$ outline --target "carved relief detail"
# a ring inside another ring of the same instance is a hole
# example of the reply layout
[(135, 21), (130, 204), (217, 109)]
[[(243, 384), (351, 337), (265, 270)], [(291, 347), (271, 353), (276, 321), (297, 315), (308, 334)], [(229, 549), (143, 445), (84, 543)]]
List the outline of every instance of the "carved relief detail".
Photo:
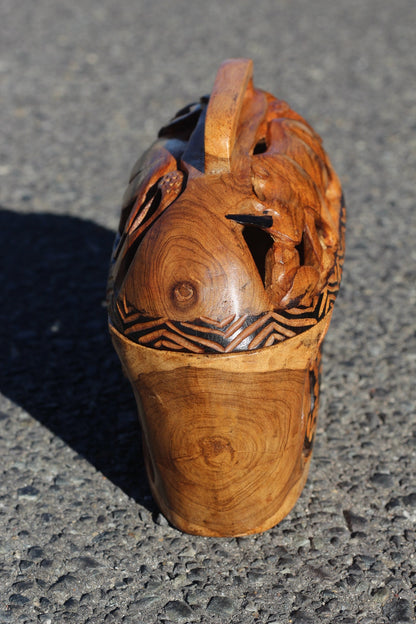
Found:
[(188, 322), (171, 320), (165, 317), (154, 318), (144, 315), (131, 304), (121, 298), (113, 299), (110, 313), (114, 326), (132, 342), (156, 349), (195, 353), (227, 353), (268, 347), (304, 332), (324, 318), (333, 307), (340, 285), (344, 255), (345, 206), (342, 201), (340, 225), (340, 246), (337, 252), (336, 262), (327, 286), (317, 300), (316, 304), (308, 308), (302, 307), (268, 312), (258, 316), (244, 315), (237, 319), (235, 314), (219, 321), (204, 316)]
[(308, 309), (299, 308), (290, 311), (270, 312), (257, 316), (244, 315), (238, 318), (234, 314), (219, 322), (207, 317), (201, 317), (190, 322), (173, 321), (166, 318), (156, 318), (145, 317), (131, 305), (118, 300), (112, 316), (115, 327), (133, 342), (152, 348), (195, 353), (226, 353), (264, 348), (300, 334), (319, 322), (332, 308), (337, 293), (328, 289), (319, 298), (315, 307)]
[(305, 120), (284, 102), (252, 86), (252, 63), (230, 61), (220, 70), (212, 94), (181, 110), (170, 123), (163, 127), (155, 144), (141, 157), (133, 168), (125, 195), (108, 285), (109, 314), (112, 324), (132, 342), (156, 349), (201, 353), (226, 353), (267, 347), (302, 333), (320, 320), (332, 309), (340, 283), (344, 253), (345, 207), (339, 181), (323, 149), (321, 140)]

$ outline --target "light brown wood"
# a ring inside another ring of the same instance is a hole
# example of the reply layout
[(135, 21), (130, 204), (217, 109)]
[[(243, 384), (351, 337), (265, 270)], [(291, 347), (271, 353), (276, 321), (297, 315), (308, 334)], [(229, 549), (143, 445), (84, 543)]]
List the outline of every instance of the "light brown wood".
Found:
[(294, 505), (306, 480), (313, 443), (319, 399), (320, 346), (327, 330), (340, 281), (343, 258), (345, 212), (340, 184), (319, 139), (308, 123), (285, 103), (253, 87), (251, 60), (234, 58), (220, 67), (211, 97), (185, 108), (160, 132), (158, 140), (134, 166), (125, 196), (109, 280), (109, 314), (112, 339), (136, 396), (143, 433), (146, 463), (153, 495), (167, 518), (181, 530), (204, 535), (242, 535), (267, 529), (282, 519)]
[[(217, 75), (213, 88), (208, 106), (205, 125), (204, 139), (205, 159), (205, 174), (225, 173), (231, 171), (231, 160), (236, 138), (237, 128), (244, 100), (247, 93), (248, 83), (252, 80), (253, 64), (250, 59), (241, 59), (237, 62), (230, 60), (225, 62), (221, 67)], [(252, 82), (250, 91), (252, 91)]]
[(167, 352), (140, 346), (129, 341), (112, 326), (111, 330), (114, 344), (134, 389), (139, 409), (146, 463), (153, 496), (164, 513), (178, 527), (188, 532), (204, 535), (242, 535), (267, 529), (281, 520), (290, 510), (298, 498), (307, 476), (316, 421), (317, 403), (312, 410), (311, 401), (318, 402), (310, 385), (310, 374), (314, 374), (320, 353), (320, 345), (330, 320), (330, 314), (308, 331), (276, 346), (251, 352), (214, 355)]

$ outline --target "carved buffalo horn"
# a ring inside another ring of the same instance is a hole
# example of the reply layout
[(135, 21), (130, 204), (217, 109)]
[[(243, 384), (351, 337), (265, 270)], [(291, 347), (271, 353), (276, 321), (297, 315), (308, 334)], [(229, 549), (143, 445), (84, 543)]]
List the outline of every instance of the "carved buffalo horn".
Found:
[(282, 101), (252, 85), (252, 62), (243, 58), (226, 61), (219, 69), (211, 96), (187, 106), (160, 130), (157, 140), (134, 165), (124, 199), (108, 282), (109, 324), (113, 342), (136, 397), (143, 436), (144, 455), (152, 493), (163, 514), (178, 528), (189, 533), (211, 536), (237, 536), (263, 531), (278, 523), (292, 508), (304, 487), (310, 463), (318, 409), (321, 350), (340, 282), (344, 250), (345, 211), (340, 184), (317, 134), (304, 119)]

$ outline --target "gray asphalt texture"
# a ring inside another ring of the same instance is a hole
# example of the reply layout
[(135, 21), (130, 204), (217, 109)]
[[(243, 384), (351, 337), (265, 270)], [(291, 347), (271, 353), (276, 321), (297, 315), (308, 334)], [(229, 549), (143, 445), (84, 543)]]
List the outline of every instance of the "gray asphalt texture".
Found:
[[(114, 1), (3, 0), (0, 6), (0, 204), (1, 303), (0, 398), (0, 623), (166, 623), (304, 624), (315, 623), (374, 624), (415, 622), (416, 422), (416, 340), (415, 336), (416, 264), (416, 56), (415, 52), (416, 4), (413, 0), (316, 0), (202, 1), (168, 0)], [(348, 206), (347, 253), (342, 287), (325, 346), (321, 406), (314, 456), (307, 486), (289, 517), (264, 534), (238, 539), (218, 539), (187, 536), (168, 525), (151, 500), (144, 469), (134, 402), (108, 338), (104, 303), (107, 266), (129, 168), (176, 110), (210, 91), (220, 61), (237, 56), (254, 58), (256, 85), (286, 100), (318, 130), (343, 184)]]

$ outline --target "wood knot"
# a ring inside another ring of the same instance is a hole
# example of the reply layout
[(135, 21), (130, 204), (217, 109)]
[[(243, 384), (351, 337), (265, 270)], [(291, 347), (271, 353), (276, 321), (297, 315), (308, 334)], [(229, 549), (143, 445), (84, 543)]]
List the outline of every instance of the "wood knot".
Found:
[(232, 463), (234, 459), (235, 452), (229, 440), (222, 436), (204, 437), (198, 441), (199, 446), (203, 457), (206, 464), (213, 466), (211, 467), (221, 466)]
[(181, 305), (181, 306), (194, 304), (197, 299), (197, 293), (194, 285), (189, 282), (180, 282), (175, 284), (172, 290), (173, 300), (174, 298), (175, 303)]

